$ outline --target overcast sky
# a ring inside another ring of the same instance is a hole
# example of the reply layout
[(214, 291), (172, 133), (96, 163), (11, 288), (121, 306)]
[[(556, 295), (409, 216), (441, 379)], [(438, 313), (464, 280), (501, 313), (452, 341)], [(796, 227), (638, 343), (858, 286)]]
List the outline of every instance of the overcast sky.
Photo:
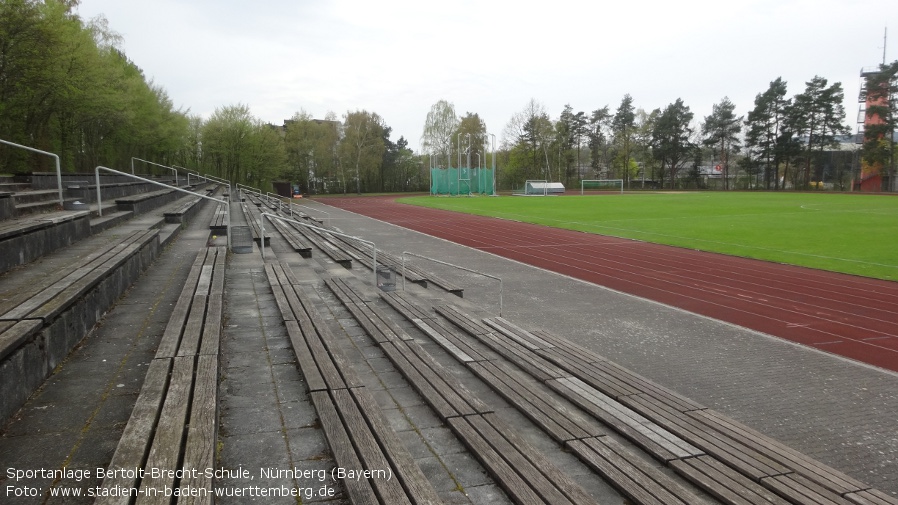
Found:
[(78, 11), (84, 19), (105, 15), (111, 29), (124, 36), (123, 51), (157, 84), (165, 88), (176, 106), (207, 118), (221, 105), (247, 104), (256, 118), (278, 125), (301, 109), (320, 119), (330, 110), (340, 117), (348, 111), (362, 109), (378, 113), (393, 130), (392, 140), (404, 136), (417, 150), (427, 112), (441, 98), (453, 103), (458, 114), (478, 113), (490, 132), (500, 137), (509, 119), (534, 97), (555, 120), (566, 104), (586, 113), (609, 104), (613, 113), (626, 93), (632, 94), (635, 106), (650, 111), (682, 98), (700, 122), (723, 96), (728, 96), (743, 116), (753, 107), (754, 98), (779, 76), (788, 82), (790, 96), (804, 91), (805, 82), (818, 75), (842, 84), (845, 91), (846, 122), (855, 130), (860, 69), (882, 62), (884, 28), (893, 27), (887, 61), (898, 60), (898, 3), (894, 0), (757, 0), (715, 1), (682, 0), (602, 1), (546, 0), (428, 2), (424, 0), (82, 0)]

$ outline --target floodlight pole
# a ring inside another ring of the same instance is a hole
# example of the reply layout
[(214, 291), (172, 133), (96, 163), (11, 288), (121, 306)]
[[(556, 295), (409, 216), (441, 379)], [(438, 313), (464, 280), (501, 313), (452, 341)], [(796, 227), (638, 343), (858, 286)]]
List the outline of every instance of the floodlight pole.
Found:
[(50, 156), (54, 158), (56, 167), (58, 191), (59, 204), (64, 207), (64, 203), (61, 172), (61, 166), (59, 156), (53, 153), (22, 145), (0, 139), (0, 143), (24, 149), (30, 151)]
[(493, 196), (497, 196), (496, 185), (496, 138), (495, 134), (489, 134), (492, 138), (492, 169), (493, 175), (492, 173), (493, 179)]

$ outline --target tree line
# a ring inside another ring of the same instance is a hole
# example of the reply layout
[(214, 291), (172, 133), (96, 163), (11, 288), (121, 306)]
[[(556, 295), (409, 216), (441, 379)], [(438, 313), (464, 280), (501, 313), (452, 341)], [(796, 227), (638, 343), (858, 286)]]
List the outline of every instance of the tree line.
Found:
[[(510, 118), (498, 140), (475, 111), (459, 115), (450, 101), (438, 100), (425, 115), (420, 154), (412, 152), (404, 136), (393, 142), (392, 129), (378, 113), (361, 109), (315, 118), (301, 110), (280, 126), (262, 122), (243, 104), (220, 106), (207, 119), (175, 107), (163, 88), (152, 81), (120, 50), (121, 40), (102, 17), (85, 21), (76, 14), (77, 0), (4, 0), (0, 5), (0, 135), (2, 139), (59, 154), (66, 171), (89, 172), (96, 166), (127, 167), (135, 157), (166, 165), (193, 169), (268, 190), (275, 179), (297, 183), (305, 193), (330, 193), (427, 190), (430, 167), (497, 165), (499, 188), (520, 188), (526, 179), (548, 179), (576, 187), (581, 179), (615, 178), (652, 187), (701, 188), (711, 179), (721, 182), (721, 188), (805, 189), (827, 178), (843, 190), (856, 168), (853, 153), (837, 156), (832, 149), (851, 130), (844, 123), (842, 86), (817, 75), (805, 83), (804, 91), (788, 97), (787, 83), (778, 77), (756, 97), (753, 108), (741, 116), (726, 96), (713, 106), (711, 114), (698, 121), (682, 99), (650, 111), (636, 107), (633, 96), (625, 95), (614, 110), (608, 104), (586, 113), (567, 105), (554, 119), (535, 98)], [(896, 62), (882, 66), (865, 91), (883, 94), (889, 98), (866, 111), (880, 118), (866, 132), (860, 160), (885, 173), (894, 173), (894, 137)], [(50, 159), (0, 145), (0, 171), (24, 172), (52, 169)]]
[[(894, 149), (895, 99), (889, 99), (888, 104), (869, 108), (866, 114), (876, 114), (882, 120), (866, 130), (860, 161), (849, 152), (839, 154), (833, 152), (852, 130), (844, 122), (844, 92), (840, 83), (829, 83), (824, 77), (816, 76), (806, 82), (803, 92), (787, 98), (787, 83), (780, 77), (769, 83), (769, 88), (756, 96), (753, 109), (738, 116), (735, 105), (726, 96), (713, 106), (710, 114), (697, 124), (690, 108), (679, 98), (665, 107), (648, 111), (635, 107), (633, 98), (627, 93), (614, 111), (607, 105), (587, 113), (566, 105), (556, 119), (551, 119), (542, 104), (533, 99), (505, 125), (500, 156), (500, 177), (505, 187), (520, 187), (526, 179), (547, 179), (573, 185), (584, 179), (615, 178), (632, 186), (636, 179), (650, 180), (652, 187), (701, 188), (710, 174), (725, 190), (737, 183), (739, 188), (782, 189), (789, 187), (803, 190), (818, 185), (825, 178), (834, 182), (835, 188), (845, 190), (858, 161), (878, 162), (885, 172), (894, 173)], [(895, 90), (898, 66), (896, 62), (882, 66), (876, 80), (869, 80), (867, 86), (876, 90)], [(433, 134), (425, 127), (424, 139)], [(439, 145), (438, 141), (429, 141), (425, 145)]]
[[(427, 189), (420, 176), (420, 160), (414, 157), (404, 137), (395, 142), (390, 139), (391, 129), (378, 114), (362, 110), (347, 111), (339, 122), (333, 112), (323, 120), (315, 120), (301, 111), (282, 126), (269, 125), (253, 116), (248, 106), (241, 104), (220, 106), (207, 119), (175, 107), (164, 89), (145, 76), (142, 70), (121, 51), (121, 37), (110, 29), (104, 17), (84, 21), (77, 13), (78, 0), (3, 0), (0, 4), (0, 139), (58, 154), (66, 172), (92, 172), (97, 165), (120, 169), (134, 164), (139, 173), (165, 173), (165, 169), (134, 161), (134, 157), (163, 165), (194, 170), (269, 190), (274, 179), (299, 183), (303, 191), (354, 192), (418, 190)], [(0, 144), (0, 172), (11, 173), (55, 170), (51, 158)]]

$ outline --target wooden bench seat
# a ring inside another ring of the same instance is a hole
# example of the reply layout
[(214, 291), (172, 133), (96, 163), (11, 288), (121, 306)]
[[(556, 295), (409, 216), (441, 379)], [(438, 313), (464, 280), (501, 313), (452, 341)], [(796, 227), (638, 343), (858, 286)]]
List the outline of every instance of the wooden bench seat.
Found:
[(395, 310), (401, 314), (420, 330), (429, 336), (462, 363), (477, 362), (496, 359), (499, 355), (489, 350), (472, 344), (471, 340), (454, 329), (452, 324), (427, 312), (412, 301), (411, 297), (402, 291), (382, 292), (380, 296)]
[(442, 419), (459, 416), (493, 411), (488, 406), (474, 396), (431, 357), (429, 353), (418, 344), (400, 328), (367, 301), (365, 296), (361, 294), (344, 279), (327, 279), (326, 284), (335, 294), (369, 335), (381, 348), (390, 361), (407, 377), (410, 384), (424, 397), (430, 399), (433, 408)]
[(607, 395), (615, 399), (632, 394), (643, 394), (683, 412), (704, 409), (704, 406), (665, 388), (582, 347), (544, 331), (527, 331), (500, 317), (484, 318), (484, 323), (498, 332), (526, 346), (545, 359)]
[(336, 245), (333, 236), (320, 231), (317, 224), (313, 223), (308, 223), (312, 226), (316, 226), (316, 229), (289, 221), (285, 221), (284, 223), (295, 230), (307, 242), (313, 245), (322, 252), (335, 263), (347, 269), (351, 269), (352, 263), (355, 258), (346, 251)]
[(269, 219), (268, 222), (272, 223), (274, 227), (284, 238), (295, 252), (299, 253), (303, 258), (310, 258), (312, 255), (312, 247), (301, 234), (286, 222), (276, 219)]
[(219, 203), (216, 209), (213, 213), (212, 219), (209, 227), (211, 231), (220, 234), (226, 233), (228, 225), (228, 213), (227, 204)]
[(261, 212), (253, 205), (244, 204), (241, 205), (247, 224), (249, 227), (254, 241), (261, 246), (264, 239), (264, 246), (270, 246), (270, 235), (266, 233), (263, 240), (261, 226)]
[(600, 424), (585, 416), (580, 411), (565, 404), (549, 390), (533, 379), (529, 380), (512, 367), (500, 360), (468, 363), (468, 368), (537, 425), (557, 441), (561, 442), (604, 435), (606, 431)]
[[(455, 376), (439, 363), (416, 341), (399, 339), (377, 341), (382, 350), (412, 385), (473, 453), (497, 482), (518, 503), (594, 503), (593, 499), (578, 485), (508, 426), (492, 413), (492, 409), (464, 386)], [(368, 305), (368, 310), (354, 313), (370, 318), (368, 323), (388, 326), (381, 329), (382, 333), (402, 333), (397, 324), (379, 312), (364, 295), (346, 281), (336, 282), (330, 279), (327, 283), (344, 305)]]
[[(405, 278), (407, 282), (412, 282), (427, 287), (432, 284), (456, 296), (463, 297), (464, 289), (461, 287), (418, 266), (406, 263), (405, 268)], [(372, 268), (371, 248), (367, 245), (352, 239), (344, 237), (336, 237), (349, 247), (353, 248), (369, 268)], [(385, 251), (378, 250), (377, 256), (378, 264), (387, 266), (395, 271), (398, 275), (402, 275), (402, 259), (397, 256)]]
[[(491, 338), (477, 321), (458, 310), (436, 307), (437, 311), (447, 315), (487, 345), (501, 345), (515, 351), (502, 354), (525, 370), (532, 361), (521, 359), (517, 354), (527, 350), (552, 362), (573, 376), (545, 380), (546, 384), (607, 424), (687, 479), (725, 503), (799, 503), (804, 504), (861, 502), (865, 499), (888, 499), (888, 495), (871, 493), (862, 495), (869, 487), (778, 442), (660, 386), (599, 356), (545, 332), (529, 332), (498, 318), (485, 318), (483, 324), (496, 332)], [(584, 444), (572, 444), (582, 449)]]
[[(222, 318), (222, 302), (227, 253), (224, 247), (201, 250), (196, 258), (165, 330), (155, 357), (149, 365), (145, 380), (109, 466), (108, 471), (144, 469), (146, 474), (118, 472), (103, 480), (102, 487), (108, 489), (141, 490), (137, 503), (170, 503), (171, 498), (156, 493), (163, 488), (202, 490), (208, 495), (199, 499), (198, 503), (212, 503), (212, 479), (201, 470), (215, 467), (218, 422), (219, 346)], [(154, 475), (152, 469), (174, 470), (179, 468), (200, 469), (197, 473), (181, 476), (170, 473)], [(121, 497), (100, 497), (95, 504), (120, 503)], [(194, 502), (186, 498), (178, 503)]]
[(807, 456), (738, 422), (729, 418), (714, 410), (708, 409), (688, 413), (689, 416), (699, 421), (709, 429), (738, 441), (779, 462), (791, 470), (820, 485), (840, 495), (866, 490), (869, 486), (845, 474)]
[(632, 453), (625, 447), (610, 437), (604, 436), (566, 442), (568, 448), (584, 462), (607, 480), (613, 486), (635, 503), (643, 505), (689, 505), (702, 502), (695, 494), (664, 474), (646, 461)]
[(55, 270), (36, 276), (20, 276), (4, 285), (0, 298), (0, 420), (13, 413), (44, 380), (96, 323), (102, 315), (153, 260), (159, 250), (159, 234), (157, 230), (144, 230), (131, 233), (100, 242), (88, 253), (74, 256), (70, 261), (56, 263)]
[(852, 504), (859, 505), (894, 505), (898, 504), (898, 499), (883, 492), (875, 489), (870, 489), (868, 490), (846, 494), (845, 498), (849, 500)]
[(342, 480), (352, 503), (441, 503), (432, 486), (393, 430), (389, 426), (374, 398), (357, 377), (351, 364), (341, 350), (337, 341), (287, 265), (280, 263), (265, 264), (266, 273), (282, 315), (301, 370), (310, 389), (310, 394), (338, 467), (352, 469), (365, 468), (392, 472), (390, 478), (375, 475), (370, 478)]
[(516, 503), (579, 504), (598, 503), (566, 474), (561, 472), (547, 457), (521, 437), (509, 426), (493, 414), (480, 414), (449, 419), (448, 424), (453, 431), (483, 464), (492, 477)]
[(197, 197), (198, 198), (190, 198), (186, 201), (167, 211), (163, 213), (164, 218), (166, 223), (173, 223), (186, 224), (188, 217), (199, 209), (199, 205), (202, 199)]
[(672, 461), (669, 466), (676, 472), (724, 503), (732, 505), (750, 505), (760, 504), (785, 505), (790, 503), (763, 486), (708, 455)]
[[(606, 436), (607, 430), (575, 405), (562, 403), (546, 386), (500, 359), (464, 362), (471, 370), (554, 439), (562, 444), (636, 503), (696, 503), (695, 495), (681, 484)], [(403, 303), (393, 305), (405, 316), (428, 316), (425, 312), (404, 294), (381, 294), (384, 299), (403, 299)], [(474, 320), (469, 318), (453, 307), (439, 306), (442, 312), (464, 320), (467, 327), (485, 329)]]

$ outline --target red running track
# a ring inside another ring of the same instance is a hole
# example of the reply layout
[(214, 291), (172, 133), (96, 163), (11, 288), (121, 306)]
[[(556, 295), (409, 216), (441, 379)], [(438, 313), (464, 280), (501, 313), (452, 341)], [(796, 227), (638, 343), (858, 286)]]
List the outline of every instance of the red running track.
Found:
[(360, 198), (328, 198), (322, 202), (353, 212), (552, 271), (673, 306), (894, 371), (898, 371), (898, 283), (755, 260), (504, 220), (404, 205), (395, 201), (395, 197), (364, 197)]

